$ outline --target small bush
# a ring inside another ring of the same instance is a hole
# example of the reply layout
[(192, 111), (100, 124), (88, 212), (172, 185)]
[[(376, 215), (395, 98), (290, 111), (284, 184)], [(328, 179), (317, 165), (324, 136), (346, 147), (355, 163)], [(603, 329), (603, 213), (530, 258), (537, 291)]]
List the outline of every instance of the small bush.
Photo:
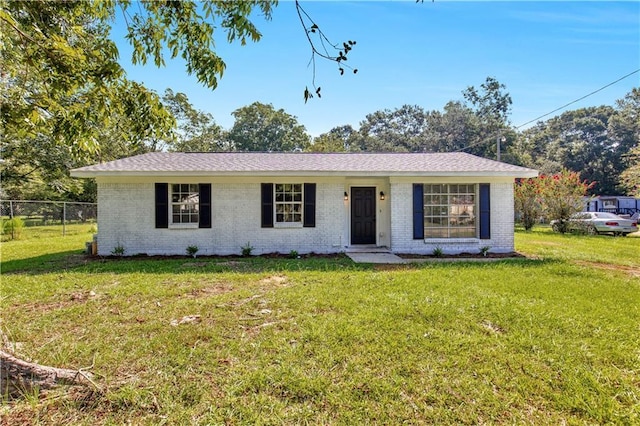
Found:
[(440, 247), (435, 247), (432, 252), (433, 256), (438, 257), (442, 257), (444, 254), (444, 252), (442, 248)]
[(187, 255), (192, 256), (190, 257), (196, 258), (196, 254), (199, 250), (198, 246), (196, 245), (191, 245), (187, 247), (186, 250)]
[(299, 257), (299, 253), (295, 250), (291, 250), (289, 253), (289, 258), (294, 259), (300, 258)]
[(254, 248), (254, 247), (250, 245), (250, 242), (247, 242), (241, 249), (242, 256), (248, 257), (249, 256), (250, 256)]
[(488, 252), (489, 252), (490, 248), (489, 246), (484, 246), (479, 249), (481, 255), (482, 254), (483, 256), (487, 256)]
[(117, 256), (123, 256), (125, 253), (125, 248), (120, 244), (118, 244), (111, 252), (112, 255)]
[(19, 217), (13, 217), (3, 223), (3, 227), (2, 227), (4, 235), (9, 235), (11, 240), (15, 240), (20, 239), (24, 225), (24, 221)]

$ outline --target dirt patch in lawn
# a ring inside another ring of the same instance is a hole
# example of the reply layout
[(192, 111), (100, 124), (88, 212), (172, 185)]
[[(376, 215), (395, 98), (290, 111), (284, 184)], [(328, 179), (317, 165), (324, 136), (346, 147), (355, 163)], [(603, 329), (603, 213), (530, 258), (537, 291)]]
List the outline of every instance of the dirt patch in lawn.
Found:
[(287, 286), (288, 282), (288, 278), (286, 276), (282, 275), (273, 275), (260, 280), (260, 284), (264, 286), (273, 287), (282, 287)]
[(609, 264), (597, 262), (585, 261), (576, 261), (575, 263), (582, 266), (585, 266), (603, 270), (612, 271), (618, 271), (626, 273), (636, 278), (640, 278), (640, 267), (634, 267), (630, 266)]
[(230, 292), (234, 290), (234, 286), (228, 283), (221, 283), (213, 286), (206, 287), (193, 289), (189, 294), (189, 296), (194, 297), (205, 297), (209, 296), (222, 294)]
[(58, 300), (45, 302), (35, 302), (27, 304), (18, 303), (13, 306), (20, 306), (24, 309), (42, 312), (47, 312), (55, 310), (67, 308), (75, 304), (84, 303), (90, 300), (98, 299), (100, 296), (91, 290), (86, 290), (88, 291), (76, 292), (65, 295), (60, 295)]

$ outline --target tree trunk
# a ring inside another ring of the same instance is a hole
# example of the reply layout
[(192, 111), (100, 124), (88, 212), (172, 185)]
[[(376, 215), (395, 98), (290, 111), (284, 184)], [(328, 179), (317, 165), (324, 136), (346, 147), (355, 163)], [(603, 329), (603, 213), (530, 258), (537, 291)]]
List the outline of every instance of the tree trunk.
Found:
[(80, 370), (74, 370), (45, 366), (29, 362), (19, 359), (12, 355), (0, 349), (0, 393), (5, 395), (16, 396), (22, 393), (28, 392), (35, 388), (43, 390), (55, 388), (60, 385), (82, 385), (93, 384), (90, 373), (84, 372)]

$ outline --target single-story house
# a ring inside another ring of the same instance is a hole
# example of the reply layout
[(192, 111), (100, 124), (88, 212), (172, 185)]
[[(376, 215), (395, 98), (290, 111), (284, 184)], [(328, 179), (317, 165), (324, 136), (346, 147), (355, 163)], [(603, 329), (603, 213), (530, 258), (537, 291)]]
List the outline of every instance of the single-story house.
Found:
[(477, 252), (485, 246), (493, 252), (512, 252), (514, 248), (514, 179), (536, 177), (538, 171), (461, 153), (178, 153), (154, 152), (71, 170), (71, 176), (96, 179), (98, 190), (98, 255), (110, 255), (116, 247), (123, 248), (126, 255), (144, 254), (161, 255), (185, 254), (188, 246), (198, 246), (198, 255), (220, 255), (239, 254), (243, 246), (253, 247), (252, 254), (278, 253), (334, 253), (382, 246), (395, 253), (431, 254), (437, 247), (445, 253)]

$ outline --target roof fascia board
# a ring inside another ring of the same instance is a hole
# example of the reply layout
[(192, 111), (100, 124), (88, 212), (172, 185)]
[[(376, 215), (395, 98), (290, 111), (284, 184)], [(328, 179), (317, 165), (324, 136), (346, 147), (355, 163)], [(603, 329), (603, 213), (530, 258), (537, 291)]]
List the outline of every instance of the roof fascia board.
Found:
[(328, 172), (298, 171), (268, 171), (234, 172), (188, 171), (85, 171), (79, 170), (71, 171), (71, 177), (84, 178), (110, 177), (114, 176), (123, 177), (129, 176), (134, 177), (192, 177), (196, 176), (219, 177), (231, 177), (236, 176), (240, 177), (257, 176), (271, 177), (290, 176), (331, 177), (414, 177), (458, 177), (463, 176), (496, 177), (530, 178), (538, 176), (538, 171), (526, 169), (517, 171), (453, 171), (441, 172), (433, 171), (415, 172), (411, 171), (405, 172), (374, 172), (332, 171)]

